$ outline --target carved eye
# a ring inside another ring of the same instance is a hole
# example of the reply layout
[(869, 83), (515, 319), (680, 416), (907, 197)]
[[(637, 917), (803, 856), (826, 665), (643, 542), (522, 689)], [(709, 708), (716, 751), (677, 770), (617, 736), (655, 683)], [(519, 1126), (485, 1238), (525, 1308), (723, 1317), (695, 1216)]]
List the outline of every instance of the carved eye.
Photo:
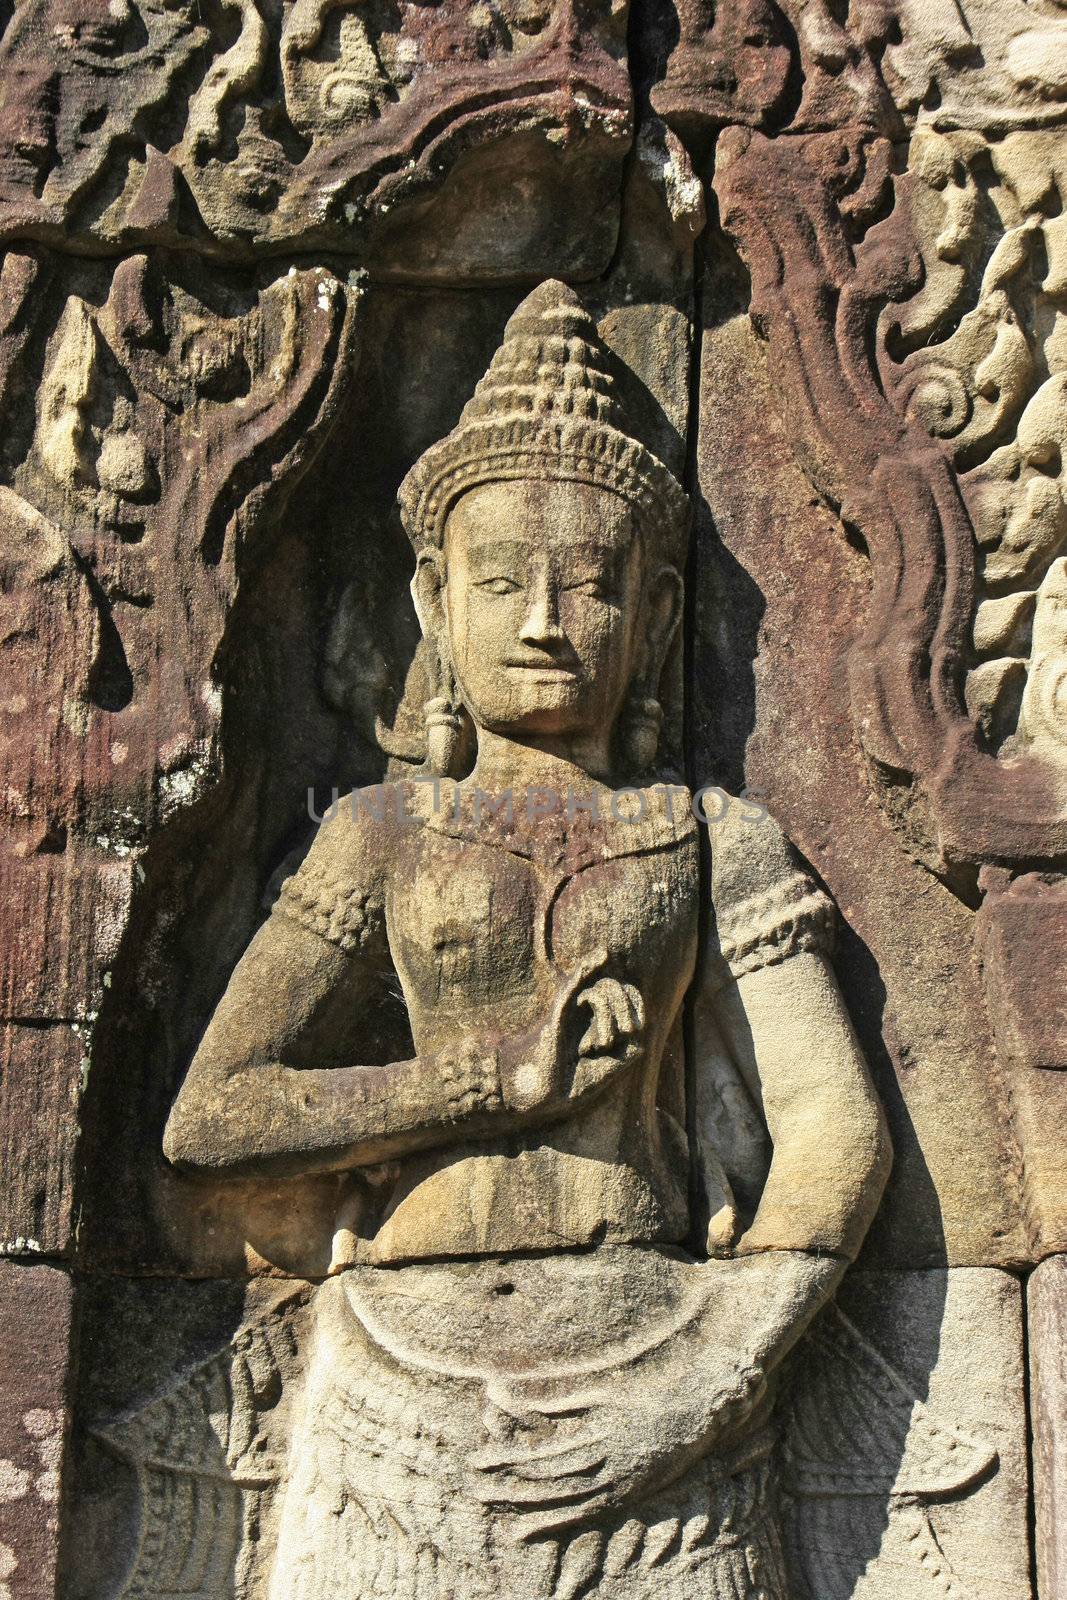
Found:
[(498, 575), (480, 581), (477, 586), (494, 595), (506, 595), (516, 592), (520, 586), (514, 579), (503, 575)]
[(610, 591), (605, 581), (600, 578), (593, 577), (576, 581), (566, 585), (567, 591), (591, 596), (600, 599), (610, 599)]

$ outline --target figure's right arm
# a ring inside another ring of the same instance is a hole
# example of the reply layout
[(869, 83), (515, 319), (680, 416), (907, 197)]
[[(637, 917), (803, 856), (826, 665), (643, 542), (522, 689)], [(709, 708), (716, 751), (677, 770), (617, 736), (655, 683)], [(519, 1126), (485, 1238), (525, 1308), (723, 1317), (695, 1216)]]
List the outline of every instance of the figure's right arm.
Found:
[(496, 1082), (487, 1070), (483, 1105), (479, 1104), (478, 1075), (468, 1063), (451, 1088), (446, 1063), (416, 1059), (377, 1065), (358, 1065), (388, 966), (382, 882), (385, 837), (361, 838), (342, 802), (336, 816), (322, 825), (304, 865), (284, 886), (277, 904), (237, 966), (209, 1024), (172, 1109), (164, 1137), (164, 1154), (179, 1167), (243, 1175), (286, 1176), (372, 1165), (449, 1138), (453, 1124), (463, 1124), (491, 1105)]

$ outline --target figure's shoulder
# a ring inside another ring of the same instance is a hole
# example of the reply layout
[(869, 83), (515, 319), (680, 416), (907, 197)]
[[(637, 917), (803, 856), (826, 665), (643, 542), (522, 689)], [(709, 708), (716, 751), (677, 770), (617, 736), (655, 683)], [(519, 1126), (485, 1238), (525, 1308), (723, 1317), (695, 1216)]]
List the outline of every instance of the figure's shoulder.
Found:
[(725, 904), (746, 899), (790, 878), (804, 868), (801, 859), (780, 825), (763, 804), (748, 797), (730, 795), (720, 790), (700, 791), (699, 805), (701, 814), (707, 824), (710, 844), (713, 898)]
[(718, 820), (708, 822), (711, 851), (711, 897), (714, 916), (713, 938), (735, 978), (805, 950), (830, 950), (836, 918), (834, 905), (777, 821), (764, 806), (750, 799), (727, 797)]
[(417, 778), (381, 782), (358, 787), (341, 796), (335, 790), (331, 799), (320, 814), (312, 813), (319, 825), (307, 858), (323, 864), (329, 862), (364, 871), (373, 871), (387, 863), (399, 837), (410, 832), (412, 826), (426, 820), (427, 808), (423, 801), (429, 789), (439, 790), (443, 780), (421, 780)]
[(283, 883), (274, 909), (347, 951), (363, 945), (383, 925), (385, 888), (394, 847), (389, 807), (393, 785), (375, 785), (333, 798), (320, 819), (309, 849), (296, 869)]

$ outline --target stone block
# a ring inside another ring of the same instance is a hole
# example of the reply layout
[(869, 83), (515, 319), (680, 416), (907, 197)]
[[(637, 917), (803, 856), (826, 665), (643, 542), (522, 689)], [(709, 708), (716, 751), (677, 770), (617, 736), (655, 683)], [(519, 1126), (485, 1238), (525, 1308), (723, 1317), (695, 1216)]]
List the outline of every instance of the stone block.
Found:
[(990, 1268), (922, 1272), (855, 1272), (845, 1280), (834, 1308), (807, 1337), (797, 1356), (782, 1458), (790, 1558), (796, 1593), (805, 1600), (913, 1600), (933, 1592), (1023, 1600), (1030, 1594), (1027, 1455), (1022, 1288), (1015, 1276)]
[(63, 1253), (71, 1243), (74, 1164), (78, 1133), (78, 1111), (86, 1052), (84, 1041), (70, 1024), (58, 1023), (43, 1026), (11, 1025), (0, 1027), (0, 1161), (4, 1176), (0, 1192), (0, 1255), (25, 1256)]
[(68, 1428), (69, 1350), (73, 1288), (66, 1273), (51, 1267), (0, 1263), (0, 1594), (7, 1600), (56, 1600), (61, 1479)]
[(1067, 1069), (1067, 902), (1067, 883), (1045, 883), (1034, 873), (1013, 882), (1005, 892), (988, 894), (979, 917), (979, 934), (988, 993), (999, 1047), (1006, 1061), (1024, 1068)]
[(1029, 1279), (1027, 1291), (1035, 1519), (1035, 1547), (1038, 1600), (1063, 1600), (1067, 1595), (1067, 1257), (1057, 1256), (1041, 1262)]
[[(233, 1578), (233, 1531), (228, 1522), (236, 1492), (224, 1482), (230, 1361), (241, 1359), (232, 1340), (251, 1344), (247, 1329), (267, 1323), (275, 1304), (299, 1297), (301, 1286), (266, 1282), (249, 1286), (230, 1281), (99, 1277), (84, 1285), (80, 1319), (80, 1367), (71, 1446), (71, 1490), (63, 1600), (92, 1600), (124, 1594), (135, 1573), (154, 1573), (162, 1588), (133, 1586), (132, 1594), (192, 1593), (197, 1561), (204, 1557), (218, 1586), (209, 1592), (230, 1597)], [(160, 1472), (138, 1458), (136, 1446), (120, 1449), (123, 1419), (140, 1415), (150, 1418), (150, 1451), (161, 1460)], [(166, 1464), (179, 1462), (182, 1470), (169, 1474)], [(198, 1477), (188, 1469), (199, 1465), (206, 1475)]]

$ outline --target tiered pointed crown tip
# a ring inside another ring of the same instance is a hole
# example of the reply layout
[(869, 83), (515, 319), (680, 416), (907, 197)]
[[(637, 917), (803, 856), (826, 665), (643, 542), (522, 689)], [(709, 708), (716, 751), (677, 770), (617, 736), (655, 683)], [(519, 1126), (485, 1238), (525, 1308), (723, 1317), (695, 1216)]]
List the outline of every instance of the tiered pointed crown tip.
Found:
[(425, 452), (405, 478), (398, 495), (405, 527), (416, 548), (442, 544), (447, 513), (463, 493), (480, 484), (524, 477), (589, 482), (617, 492), (633, 503), (644, 531), (663, 543), (666, 556), (680, 565), (684, 559), (688, 504), (680, 485), (661, 460), (630, 433), (611, 369), (611, 360), (594, 321), (570, 287), (551, 279), (533, 290), (511, 316), (498, 350), (452, 432)]

